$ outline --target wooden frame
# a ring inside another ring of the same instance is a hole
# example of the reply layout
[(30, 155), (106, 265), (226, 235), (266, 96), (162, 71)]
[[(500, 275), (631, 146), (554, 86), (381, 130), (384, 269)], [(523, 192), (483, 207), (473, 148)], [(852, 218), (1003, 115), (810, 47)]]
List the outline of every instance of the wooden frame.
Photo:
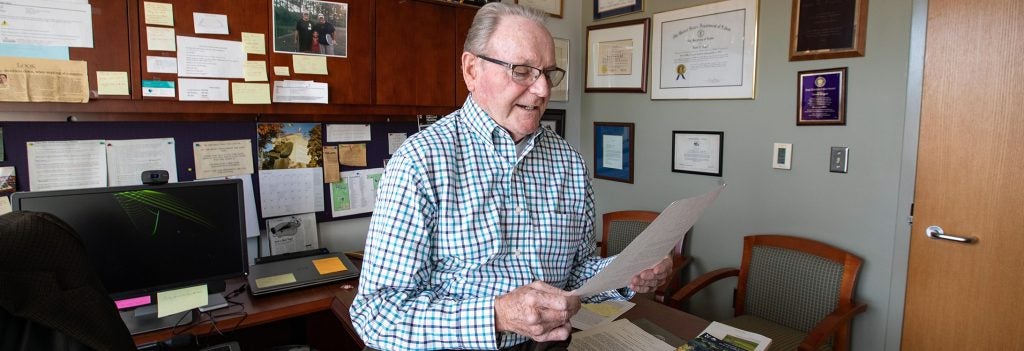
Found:
[(594, 122), (594, 177), (633, 184), (634, 174), (634, 123)]
[(798, 72), (797, 87), (797, 102), (796, 125), (846, 125), (847, 90), (848, 72), (846, 67), (804, 71)]
[(541, 10), (553, 17), (558, 18), (563, 18), (564, 0), (516, 0), (515, 3), (525, 6)]
[(629, 92), (646, 93), (646, 85), (650, 18), (643, 19), (587, 26), (587, 43), (585, 92)]
[[(593, 0), (593, 19), (596, 20), (629, 14), (643, 11), (643, 0), (618, 0), (614, 1), (608, 0)], [(603, 6), (605, 9), (601, 10)]]
[(565, 128), (564, 126), (565, 122), (566, 110), (562, 109), (552, 109), (548, 108), (542, 116), (540, 123), (541, 127), (550, 130), (554, 132), (563, 138), (565, 138)]
[(557, 86), (551, 88), (550, 92), (549, 101), (559, 101), (564, 102), (569, 100), (569, 84), (572, 73), (571, 70), (571, 63), (570, 59), (571, 53), (571, 48), (569, 39), (560, 38), (554, 37), (556, 65), (566, 71), (565, 76)]
[[(850, 0), (830, 1), (826, 3), (806, 2), (799, 0), (793, 0), (791, 22), (789, 61), (825, 59), (852, 57), (860, 57), (865, 55), (865, 46), (868, 5), (868, 0)], [(817, 23), (812, 27), (810, 18), (822, 23)], [(835, 19), (829, 21), (822, 19)]]
[(672, 148), (672, 172), (687, 173), (722, 177), (723, 152), (724, 144), (724, 132), (702, 131), (673, 131)]

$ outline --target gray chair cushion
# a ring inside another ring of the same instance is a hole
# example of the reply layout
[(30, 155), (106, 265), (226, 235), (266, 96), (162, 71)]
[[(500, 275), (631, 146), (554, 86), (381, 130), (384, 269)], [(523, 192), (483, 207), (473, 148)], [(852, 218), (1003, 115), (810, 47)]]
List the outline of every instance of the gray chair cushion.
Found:
[(838, 303), (843, 271), (842, 264), (797, 251), (766, 246), (757, 246), (753, 248), (747, 283), (747, 294), (745, 300), (745, 314), (756, 316), (805, 333), (810, 332), (821, 320), (835, 309)]
[(615, 220), (610, 223), (608, 243), (607, 255), (610, 256), (618, 254), (650, 224), (650, 222), (640, 221)]

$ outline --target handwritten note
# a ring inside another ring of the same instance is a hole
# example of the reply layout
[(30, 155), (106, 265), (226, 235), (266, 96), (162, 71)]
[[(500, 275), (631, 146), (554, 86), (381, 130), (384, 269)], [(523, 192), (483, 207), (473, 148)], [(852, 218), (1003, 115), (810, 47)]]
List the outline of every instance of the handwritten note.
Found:
[(290, 76), (290, 71), (289, 67), (285, 66), (274, 66), (274, 74), (277, 76)]
[(167, 28), (147, 26), (146, 30), (147, 44), (147, 49), (151, 51), (169, 51), (173, 52), (177, 50), (175, 39), (175, 32), (174, 28)]
[(173, 10), (173, 5), (169, 3), (165, 3), (145, 1), (144, 4), (144, 10), (145, 24), (172, 26), (174, 25)]
[(250, 54), (265, 55), (266, 51), (265, 46), (265, 35), (262, 33), (256, 33), (242, 32), (241, 35), (244, 48), (246, 53)]
[(97, 71), (97, 93), (100, 95), (129, 95), (129, 85), (127, 72), (119, 71)]
[(157, 316), (160, 318), (181, 312), (204, 306), (208, 304), (208, 290), (207, 285), (203, 285), (161, 292), (157, 292)]
[(328, 74), (325, 56), (293, 55), (293, 69), (296, 74), (305, 74), (326, 75)]
[(271, 104), (269, 83), (248, 83), (232, 82), (232, 104)]
[(266, 61), (246, 61), (243, 70), (243, 74), (245, 82), (265, 82), (268, 80), (267, 78)]

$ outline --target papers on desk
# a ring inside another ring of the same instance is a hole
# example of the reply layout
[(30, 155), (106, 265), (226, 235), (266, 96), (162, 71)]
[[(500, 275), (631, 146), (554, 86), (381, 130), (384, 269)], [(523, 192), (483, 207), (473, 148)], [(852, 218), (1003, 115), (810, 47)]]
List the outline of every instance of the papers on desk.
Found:
[(606, 291), (624, 287), (634, 275), (648, 268), (662, 260), (677, 243), (684, 239), (687, 231), (693, 226), (704, 210), (712, 204), (725, 185), (702, 195), (676, 201), (671, 204), (607, 266), (584, 284), (573, 292), (577, 296), (585, 297)]
[(614, 322), (605, 324), (591, 329), (574, 333), (568, 349), (570, 351), (675, 351), (674, 347), (648, 333), (626, 319), (621, 319)]
[(581, 308), (576, 315), (571, 318), (571, 323), (572, 327), (580, 330), (588, 330), (603, 324), (609, 323), (633, 307), (636, 304), (628, 301), (619, 301), (611, 300), (600, 303), (590, 304), (582, 304)]

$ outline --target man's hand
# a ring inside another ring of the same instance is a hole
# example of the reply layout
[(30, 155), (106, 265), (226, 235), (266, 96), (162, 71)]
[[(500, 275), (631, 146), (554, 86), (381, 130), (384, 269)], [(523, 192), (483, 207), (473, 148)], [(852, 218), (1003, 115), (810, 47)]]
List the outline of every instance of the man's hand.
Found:
[(642, 271), (634, 276), (630, 282), (629, 288), (638, 293), (645, 293), (655, 291), (657, 287), (665, 283), (669, 274), (671, 273), (673, 263), (670, 257), (665, 257), (663, 260), (649, 268)]
[(549, 341), (564, 340), (568, 338), (571, 332), (570, 318), (577, 313), (581, 306), (579, 297), (540, 281), (536, 281), (528, 285), (522, 286), (504, 295), (498, 296), (495, 301), (495, 318), (496, 328), (499, 332), (508, 331), (529, 337), (536, 341)]

